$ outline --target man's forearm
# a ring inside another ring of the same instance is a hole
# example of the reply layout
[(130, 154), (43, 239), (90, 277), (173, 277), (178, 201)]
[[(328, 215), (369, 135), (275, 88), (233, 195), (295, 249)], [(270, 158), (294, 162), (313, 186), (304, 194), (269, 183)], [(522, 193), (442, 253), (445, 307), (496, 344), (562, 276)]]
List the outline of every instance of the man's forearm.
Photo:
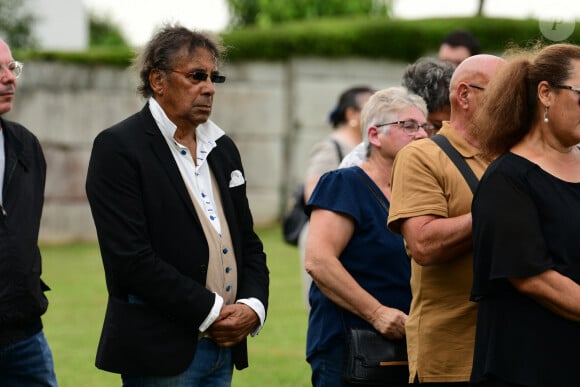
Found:
[(472, 238), (472, 222), (471, 213), (451, 218), (444, 218), (432, 216), (423, 216), (407, 219), (402, 225), (401, 230), (406, 242), (412, 258), (420, 265), (424, 266), (443, 263), (453, 260), (471, 250), (473, 245)]

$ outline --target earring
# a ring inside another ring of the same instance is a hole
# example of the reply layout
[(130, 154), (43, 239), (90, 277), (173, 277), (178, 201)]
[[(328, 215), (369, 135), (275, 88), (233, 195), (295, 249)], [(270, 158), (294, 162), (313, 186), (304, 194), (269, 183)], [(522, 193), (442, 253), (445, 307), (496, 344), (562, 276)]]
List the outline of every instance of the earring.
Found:
[(357, 127), (358, 126), (356, 120), (353, 119), (349, 121), (349, 126), (355, 128), (353, 127)]
[(543, 121), (546, 123), (550, 122), (549, 121), (547, 114), (548, 114), (548, 108), (546, 105), (545, 109)]

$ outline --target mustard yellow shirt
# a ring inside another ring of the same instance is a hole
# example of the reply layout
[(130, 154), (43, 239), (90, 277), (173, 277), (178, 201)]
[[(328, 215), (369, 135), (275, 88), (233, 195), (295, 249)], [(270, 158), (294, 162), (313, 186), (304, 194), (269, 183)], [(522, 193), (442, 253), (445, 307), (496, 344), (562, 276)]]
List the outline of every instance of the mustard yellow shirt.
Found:
[[(411, 289), (413, 297), (406, 330), (411, 381), (418, 375), (420, 382), (463, 382), (469, 380), (472, 366), (476, 317), (476, 304), (469, 301), (473, 275), (473, 253), (469, 253), (443, 264), (421, 266), (412, 261)], [(471, 212), (472, 192), (459, 171), (445, 153), (429, 138), (410, 143), (399, 152), (393, 166), (392, 191), (388, 224), (392, 231), (400, 233), (400, 222), (407, 218), (425, 215), (434, 215), (447, 218), (462, 215)], [(489, 164), (478, 154), (478, 150), (469, 145), (449, 123), (445, 122), (439, 133), (445, 136), (465, 159), (479, 179)]]

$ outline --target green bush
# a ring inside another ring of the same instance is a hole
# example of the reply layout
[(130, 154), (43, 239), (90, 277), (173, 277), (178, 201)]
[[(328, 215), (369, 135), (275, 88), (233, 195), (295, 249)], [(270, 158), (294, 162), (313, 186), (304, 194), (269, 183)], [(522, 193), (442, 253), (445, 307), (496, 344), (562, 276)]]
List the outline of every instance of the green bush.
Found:
[(21, 61), (28, 61), (32, 60), (45, 61), (51, 61), (92, 65), (99, 65), (99, 64), (116, 66), (125, 68), (130, 65), (135, 55), (135, 51), (127, 47), (96, 47), (80, 52), (39, 51), (31, 51), (13, 50), (13, 56)]
[[(434, 53), (443, 37), (449, 32), (455, 29), (467, 29), (478, 38), (483, 52), (500, 54), (510, 45), (527, 47), (543, 40), (537, 19), (520, 20), (499, 18), (441, 18), (410, 20), (400, 20), (376, 17), (367, 18), (345, 18), (323, 19), (279, 24), (271, 28), (246, 28), (222, 33), (223, 42), (228, 50), (226, 61), (233, 62), (262, 60), (273, 61), (283, 61), (293, 57), (315, 57), (338, 58), (353, 57), (387, 59), (409, 62), (422, 56)], [(135, 54), (132, 49), (120, 47), (99, 47), (80, 53), (46, 52), (14, 52), (15, 57), (19, 59), (55, 60), (69, 62), (95, 64), (107, 64), (125, 67), (130, 63)], [(580, 28), (577, 28), (567, 41), (580, 45)], [(547, 45), (554, 42), (544, 41)]]
[[(349, 19), (322, 19), (315, 21), (281, 24), (272, 29), (252, 28), (231, 31), (222, 34), (225, 46), (229, 48), (228, 61), (263, 60), (282, 60), (298, 56), (333, 57), (338, 58), (350, 56), (368, 58), (377, 58), (412, 61), (421, 56), (434, 52), (445, 35), (455, 29), (467, 29), (478, 38), (483, 52), (501, 53), (510, 45), (526, 47), (543, 40), (537, 19), (520, 20), (499, 18), (442, 18), (411, 20), (400, 20), (384, 18), (351, 18)], [(575, 43), (580, 43), (580, 29), (576, 29), (568, 41)]]

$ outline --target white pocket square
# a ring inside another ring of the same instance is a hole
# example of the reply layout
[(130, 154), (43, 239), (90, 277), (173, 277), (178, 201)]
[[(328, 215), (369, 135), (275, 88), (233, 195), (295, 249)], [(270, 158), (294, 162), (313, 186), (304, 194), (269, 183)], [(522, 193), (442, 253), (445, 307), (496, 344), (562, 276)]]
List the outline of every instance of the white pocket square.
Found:
[(235, 170), (231, 172), (231, 179), (229, 183), (230, 188), (234, 187), (239, 186), (245, 183), (245, 180), (240, 170)]

